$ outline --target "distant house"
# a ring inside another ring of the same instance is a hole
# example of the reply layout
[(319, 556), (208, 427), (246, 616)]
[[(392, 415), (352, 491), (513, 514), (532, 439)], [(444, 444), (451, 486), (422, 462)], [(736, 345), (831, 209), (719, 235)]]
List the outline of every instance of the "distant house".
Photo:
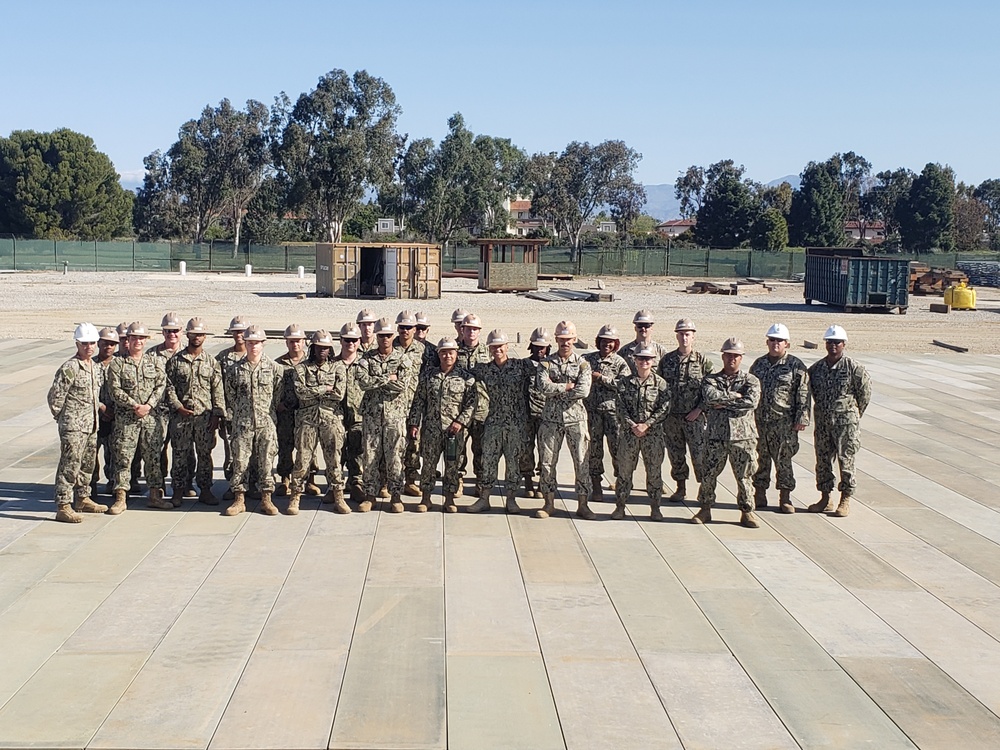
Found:
[(617, 230), (617, 224), (613, 221), (609, 221), (605, 220), (598, 223), (597, 228), (597, 232), (610, 233), (615, 233)]
[(544, 221), (531, 213), (531, 201), (519, 199), (512, 200), (508, 199), (503, 203), (510, 216), (508, 227), (508, 233), (515, 236), (524, 237), (534, 230), (544, 227)]
[(669, 220), (659, 224), (654, 228), (657, 233), (670, 238), (675, 238), (681, 235), (685, 232), (693, 229), (696, 224), (696, 220), (692, 218), (690, 219), (679, 219)]
[(885, 241), (885, 226), (883, 222), (877, 221), (867, 222), (863, 224), (863, 237), (862, 234), (862, 229), (857, 221), (845, 221), (845, 234), (855, 241), (864, 240), (873, 244), (878, 244)]
[(378, 218), (374, 233), (379, 234), (398, 234), (402, 232), (404, 228), (403, 224), (401, 222), (397, 222), (395, 218)]

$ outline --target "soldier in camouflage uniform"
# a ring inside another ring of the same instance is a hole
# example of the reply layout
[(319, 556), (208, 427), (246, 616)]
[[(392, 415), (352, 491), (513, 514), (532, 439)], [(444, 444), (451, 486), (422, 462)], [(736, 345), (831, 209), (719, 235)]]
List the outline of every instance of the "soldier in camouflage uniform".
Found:
[[(462, 321), (462, 335), (458, 340), (459, 345), (457, 367), (472, 372), (480, 365), (490, 362), (492, 358), (487, 346), (480, 338), (482, 323), (477, 315), (470, 313)], [(484, 424), (487, 415), (488, 403), (485, 393), (479, 385), (479, 397), (477, 401), (477, 409), (467, 430), (472, 453), (473, 469), (476, 479), (474, 494), (478, 495), (480, 490), (482, 469), (482, 447)], [(460, 464), (463, 478), (467, 465), (467, 458), (463, 448)], [(460, 495), (464, 481), (460, 481)]]
[(377, 342), (374, 331), (376, 324), (379, 319), (377, 315), (369, 308), (364, 308), (357, 314), (356, 323), (361, 335), (359, 345), (359, 354), (364, 355), (369, 351), (377, 348)]
[(429, 338), (429, 329), (431, 325), (429, 317), (426, 313), (419, 311), (415, 313), (416, 327), (415, 338), (424, 344), (431, 353), (428, 357), (431, 365), (435, 366), (437, 361), (436, 354), (436, 347)]
[(462, 308), (458, 308), (452, 312), (451, 321), (455, 328), (456, 333), (455, 338), (456, 342), (461, 343), (463, 336), (463, 327), (465, 319), (470, 313), (470, 312)]
[(871, 382), (866, 369), (859, 363), (844, 355), (848, 335), (840, 325), (833, 325), (824, 334), (827, 356), (808, 367), (809, 388), (814, 404), (815, 425), (814, 432), (814, 445), (816, 457), (816, 484), (822, 498), (808, 508), (812, 513), (830, 510), (830, 497), (836, 479), (833, 469), (834, 459), (839, 464), (840, 480), (837, 486), (840, 492), (840, 501), (833, 515), (840, 517), (848, 516), (850, 509), (850, 500), (856, 489), (855, 457), (861, 446), (860, 421), (871, 400)]
[(661, 470), (665, 452), (662, 425), (669, 412), (669, 398), (665, 381), (652, 371), (658, 354), (652, 349), (639, 349), (632, 354), (637, 372), (626, 376), (619, 381), (615, 396), (616, 414), (620, 423), (618, 433), (616, 473), (616, 507), (611, 516), (614, 521), (625, 517), (625, 508), (633, 486), (633, 476), (640, 454), (643, 459), (646, 476), (646, 491), (650, 502), (651, 520), (663, 520), (660, 508), (663, 486)]
[(141, 322), (136, 321), (129, 325), (127, 335), (128, 356), (115, 358), (109, 367), (107, 387), (115, 415), (112, 439), (115, 472), (114, 503), (108, 510), (109, 514), (116, 515), (126, 510), (126, 493), (130, 485), (132, 457), (138, 452), (146, 468), (149, 491), (149, 508), (172, 509), (174, 504), (164, 498), (164, 483), (160, 468), (160, 452), (164, 443), (160, 423), (155, 416), (156, 409), (164, 397), (166, 385), (165, 358), (158, 356), (144, 356), (145, 343), (149, 336), (147, 329)]
[(308, 361), (298, 364), (294, 370), (294, 384), (298, 407), (296, 413), (296, 460), (291, 479), (291, 497), (287, 511), (289, 515), (298, 514), (303, 481), (314, 461), (317, 445), (321, 446), (325, 462), (328, 491), (326, 501), (332, 502), (336, 513), (351, 513), (344, 499), (344, 486), (341, 462), (345, 436), (342, 405), (347, 389), (347, 368), (344, 363), (333, 358), (333, 338), (326, 330), (320, 329), (313, 334)]
[(434, 509), (431, 498), (435, 482), (435, 471), (440, 456), (445, 455), (445, 468), (442, 484), (445, 512), (457, 512), (455, 501), (460, 477), (459, 455), (465, 439), (464, 431), (470, 423), (477, 404), (478, 390), (472, 372), (456, 367), (458, 344), (453, 338), (442, 338), (436, 346), (440, 365), (425, 370), (421, 375), (407, 420), (410, 435), (421, 432), (422, 467), (421, 484), (422, 501), (417, 507), (418, 513)]
[(250, 325), (245, 332), (246, 356), (234, 365), (224, 374), (225, 386), (231, 417), (231, 444), (233, 456), (233, 476), (231, 485), (235, 499), (223, 514), (229, 516), (234, 516), (245, 511), (245, 496), (248, 489), (248, 476), (251, 460), (256, 463), (261, 492), (260, 512), (275, 516), (278, 512), (272, 501), (274, 482), (272, 471), (277, 452), (276, 405), (283, 392), (283, 369), (264, 354), (265, 331), (257, 325)]
[(694, 350), (695, 326), (689, 319), (683, 318), (676, 323), (675, 332), (678, 348), (664, 356), (660, 361), (658, 373), (667, 383), (670, 406), (670, 413), (664, 423), (664, 439), (671, 466), (671, 476), (676, 484), (676, 490), (669, 499), (675, 502), (684, 502), (686, 495), (686, 487), (689, 471), (686, 452), (690, 451), (696, 481), (701, 481), (701, 458), (704, 444), (706, 423), (702, 407), (702, 380), (714, 370), (714, 364), (707, 356)]
[(336, 360), (346, 369), (346, 391), (343, 403), (343, 412), (346, 435), (343, 456), (347, 472), (347, 484), (352, 500), (359, 503), (363, 501), (362, 479), (363, 475), (363, 425), (361, 408), (364, 392), (357, 381), (357, 374), (364, 365), (364, 359), (359, 355), (360, 330), (355, 323), (346, 323), (340, 330), (341, 351)]
[(652, 349), (657, 355), (657, 360), (654, 364), (654, 371), (658, 368), (659, 362), (667, 353), (667, 348), (653, 341), (652, 330), (655, 322), (653, 314), (650, 310), (638, 310), (633, 317), (633, 324), (636, 336), (634, 340), (620, 349), (618, 353), (628, 364), (632, 372), (635, 373), (634, 353), (640, 349)]
[(617, 446), (619, 441), (619, 427), (615, 412), (616, 391), (619, 379), (631, 374), (629, 363), (616, 353), (619, 349), (620, 341), (617, 328), (607, 323), (598, 332), (595, 343), (597, 350), (583, 355), (590, 366), (592, 375), (591, 392), (585, 400), (590, 438), (590, 445), (588, 461), (592, 488), (591, 500), (597, 502), (603, 501), (601, 481), (604, 470), (604, 442), (607, 441), (612, 460), (613, 476), (618, 476)]
[[(160, 357), (165, 370), (166, 364), (181, 348), (181, 333), (182, 323), (178, 313), (170, 311), (166, 313), (161, 320), (161, 330), (164, 340), (153, 348), (145, 350), (145, 355)], [(164, 397), (152, 414), (159, 423), (164, 442), (160, 451), (160, 468), (161, 476), (166, 477), (168, 472), (168, 447), (171, 443), (169, 429), (171, 415), (170, 406)], [(139, 477), (139, 457), (137, 454), (133, 468), (133, 478)], [(180, 505), (181, 496), (175, 494), (174, 501), (175, 508)], [(190, 497), (195, 493), (191, 492)]]
[(115, 329), (118, 336), (119, 346), (115, 356), (128, 356), (127, 339), (128, 322), (122, 322)]
[[(398, 314), (396, 319), (397, 335), (393, 342), (393, 346), (409, 357), (418, 373), (422, 373), (428, 366), (437, 363), (427, 361), (430, 352), (427, 346), (416, 338), (416, 330), (417, 320), (415, 314), (407, 309)], [(421, 494), (418, 484), (420, 477), (419, 433), (415, 439), (407, 435), (404, 459), (404, 494), (418, 498)], [(412, 392), (406, 395), (411, 404), (417, 385), (417, 378), (412, 383)]]
[(532, 387), (545, 398), (538, 436), (541, 470), (540, 485), (544, 501), (543, 509), (536, 511), (535, 518), (547, 518), (554, 513), (554, 494), (557, 486), (556, 470), (561, 444), (566, 439), (574, 465), (576, 494), (578, 503), (577, 516), (589, 520), (596, 517), (588, 504), (591, 489), (587, 461), (589, 442), (584, 401), (589, 393), (592, 381), (590, 367), (585, 359), (572, 350), (576, 339), (576, 327), (571, 321), (561, 321), (556, 327), (557, 352), (543, 359), (538, 368)]
[(102, 388), (101, 395), (102, 408), (99, 417), (99, 425), (97, 441), (97, 457), (95, 461), (91, 484), (93, 494), (96, 494), (99, 480), (99, 458), (103, 455), (105, 477), (107, 481), (106, 494), (112, 494), (114, 477), (113, 472), (111, 442), (111, 436), (113, 424), (113, 411), (106, 389), (106, 377), (108, 369), (120, 344), (118, 335), (115, 329), (108, 327), (100, 329), (97, 345), (98, 353), (94, 360), (102, 369), (102, 380), (105, 384)]
[(359, 368), (356, 376), (359, 385), (365, 394), (361, 404), (363, 427), (364, 457), (363, 490), (366, 498), (358, 508), (362, 513), (371, 510), (384, 475), (391, 496), (390, 511), (396, 513), (405, 510), (400, 497), (404, 481), (402, 461), (407, 431), (406, 424), (410, 403), (411, 382), (417, 377), (418, 371), (411, 358), (392, 346), (393, 329), (388, 319), (382, 318), (376, 323), (375, 332), (378, 346), (364, 355), (364, 366)]
[(57, 423), (60, 441), (60, 457), (55, 483), (56, 521), (78, 524), (82, 519), (78, 512), (103, 513), (109, 508), (92, 502), (90, 482), (97, 450), (97, 436), (102, 405), (100, 400), (104, 377), (104, 369), (92, 361), (99, 335), (95, 327), (87, 322), (77, 327), (74, 335), (76, 354), (59, 368), (47, 396), (48, 406)]
[[(233, 345), (224, 349), (217, 353), (216, 360), (219, 364), (223, 377), (223, 383), (225, 389), (227, 371), (246, 356), (246, 347), (244, 339), (244, 334), (250, 323), (244, 316), (235, 316), (231, 321), (226, 333), (233, 338)], [(224, 476), (231, 481), (232, 474), (232, 456), (230, 436), (231, 432), (230, 416), (231, 412), (229, 394), (226, 393), (227, 410), (225, 418), (220, 425), (219, 436), (223, 443), (225, 453), (223, 467)], [(224, 494), (223, 499), (232, 500), (233, 494), (231, 486)]]
[(502, 330), (497, 329), (488, 334), (487, 345), (493, 358), (490, 363), (477, 365), (474, 372), (481, 391), (486, 396), (488, 409), (484, 425), (481, 484), (478, 500), (466, 510), (473, 513), (488, 510), (490, 493), (497, 479), (500, 457), (505, 459), (505, 508), (508, 513), (520, 513), (515, 497), (521, 481), (521, 464), (525, 450), (525, 427), (528, 417), (527, 397), (529, 384), (535, 374), (535, 367), (525, 360), (508, 358), (509, 339)]
[(784, 324), (776, 323), (766, 333), (768, 353), (754, 361), (749, 371), (761, 382), (761, 400), (756, 412), (756, 421), (758, 433), (758, 469), (754, 477), (755, 494), (754, 499), (755, 508), (759, 509), (767, 506), (766, 492), (770, 482), (770, 465), (774, 462), (776, 475), (775, 483), (780, 495), (779, 510), (784, 513), (794, 513), (794, 507), (789, 496), (796, 486), (793, 470), (792, 459), (799, 449), (798, 433), (804, 430), (809, 422), (810, 399), (808, 389), (808, 375), (805, 365), (796, 357), (788, 353), (790, 333)]
[(276, 407), (277, 420), (276, 425), (278, 440), (277, 474), (281, 478), (274, 491), (274, 496), (284, 496), (289, 490), (289, 479), (294, 465), (293, 454), (296, 443), (296, 412), (297, 405), (295, 381), (295, 368), (306, 359), (305, 343), (306, 335), (300, 324), (292, 323), (283, 331), (287, 352), (274, 360), (283, 367), (283, 394)]
[(526, 424), (525, 447), (522, 457), (521, 472), (525, 482), (524, 496), (530, 498), (542, 498), (541, 492), (537, 489), (533, 478), (536, 473), (540, 474), (541, 469), (536, 460), (537, 437), (541, 414), (544, 408), (545, 398), (531, 387), (540, 362), (549, 356), (551, 348), (551, 336), (547, 329), (539, 327), (532, 332), (529, 341), (529, 356), (522, 360), (529, 369), (528, 416)]
[(757, 433), (754, 413), (760, 401), (760, 384), (755, 376), (740, 370), (744, 348), (740, 339), (730, 338), (722, 345), (723, 370), (706, 375), (702, 383), (703, 399), (707, 416), (706, 440), (704, 449), (701, 481), (698, 497), (700, 509), (691, 520), (694, 524), (711, 522), (711, 508), (715, 501), (717, 481), (728, 459), (738, 486), (737, 503), (741, 513), (740, 525), (750, 528), (757, 528), (759, 524), (754, 514), (751, 499), (752, 477), (756, 470), (756, 453)]
[(178, 505), (196, 477), (202, 503), (213, 506), (219, 503), (212, 492), (213, 476), (212, 452), (216, 441), (216, 433), (226, 409), (220, 364), (203, 349), (208, 332), (203, 318), (196, 317), (189, 320), (185, 329), (188, 341), (187, 347), (173, 356), (166, 364), (167, 387), (165, 399), (172, 410), (170, 430), (173, 449), (172, 484), (174, 506)]

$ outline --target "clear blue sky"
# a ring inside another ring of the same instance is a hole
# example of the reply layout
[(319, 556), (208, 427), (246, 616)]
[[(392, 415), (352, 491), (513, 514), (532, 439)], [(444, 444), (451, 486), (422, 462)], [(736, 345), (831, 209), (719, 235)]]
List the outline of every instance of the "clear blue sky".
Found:
[(174, 143), (180, 125), (226, 97), (239, 107), (250, 97), (269, 105), (281, 90), (295, 98), (331, 69), (365, 69), (390, 84), (403, 111), (398, 128), (412, 137), (443, 137), (448, 117), (459, 110), (473, 132), (509, 138), (530, 153), (561, 150), (568, 142), (622, 139), (644, 155), (637, 177), (646, 184), (671, 183), (685, 167), (730, 158), (746, 165), (750, 177), (763, 181), (800, 172), (806, 163), (849, 149), (864, 155), (879, 170), (904, 166), (919, 171), (929, 160), (951, 165), (967, 184), (1000, 177), (1000, 148), (997, 143), (1000, 67), (997, 35), (1000, 7), (994, 2), (905, 0), (831, 3), (770, 0), (559, 2), (348, 2), (303, 0), (280, 3), (181, 0), (170, 3), (36, 0), (32, 3), (11, 1), (0, 12), (4, 32), (0, 46), (0, 133), (68, 127), (91, 136), (129, 183), (141, 179), (143, 156)]

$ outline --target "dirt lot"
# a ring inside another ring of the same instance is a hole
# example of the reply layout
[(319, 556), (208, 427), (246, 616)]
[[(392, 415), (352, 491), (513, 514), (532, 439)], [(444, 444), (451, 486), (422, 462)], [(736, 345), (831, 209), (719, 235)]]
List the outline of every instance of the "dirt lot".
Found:
[[(100, 326), (139, 319), (154, 328), (165, 311), (176, 310), (184, 320), (196, 314), (206, 318), (214, 331), (222, 332), (233, 315), (242, 314), (272, 330), (294, 321), (309, 329), (320, 327), (336, 330), (365, 306), (391, 318), (405, 306), (431, 315), (433, 340), (451, 331), (450, 312), (460, 306), (479, 313), (487, 329), (502, 327), (514, 339), (519, 332), (523, 341), (538, 324), (550, 327), (563, 318), (572, 319), (588, 343), (604, 323), (616, 324), (625, 342), (632, 338), (631, 316), (637, 309), (651, 309), (657, 317), (656, 339), (672, 345), (672, 324), (680, 317), (691, 317), (698, 327), (699, 349), (714, 351), (728, 335), (745, 339), (749, 353), (764, 350), (764, 333), (770, 324), (779, 320), (789, 326), (796, 349), (806, 340), (819, 342), (826, 327), (836, 322), (848, 329), (851, 349), (858, 352), (925, 352), (937, 350), (933, 338), (969, 348), (975, 353), (1000, 355), (1000, 289), (978, 288), (978, 310), (939, 314), (929, 312), (929, 303), (942, 301), (940, 297), (911, 297), (908, 313), (847, 313), (820, 304), (804, 305), (802, 284), (768, 281), (774, 288), (770, 294), (741, 296), (691, 295), (683, 291), (691, 278), (604, 278), (605, 292), (614, 293), (614, 303), (545, 303), (510, 294), (494, 294), (478, 291), (474, 280), (445, 279), (442, 299), (417, 301), (328, 299), (314, 297), (314, 276), (270, 275), (206, 274), (78, 273), (67, 275), (43, 272), (0, 275), (0, 338), (65, 338), (77, 321), (88, 320)], [(581, 290), (596, 288), (596, 278), (581, 278), (574, 282), (540, 284), (541, 288), (560, 287)]]

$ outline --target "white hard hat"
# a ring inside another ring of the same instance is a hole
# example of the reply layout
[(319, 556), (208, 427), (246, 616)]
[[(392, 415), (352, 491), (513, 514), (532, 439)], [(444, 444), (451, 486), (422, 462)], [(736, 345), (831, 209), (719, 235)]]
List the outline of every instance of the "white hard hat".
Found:
[(790, 335), (787, 326), (781, 323), (775, 323), (767, 330), (766, 337), (771, 338), (781, 339), (785, 341), (790, 341)]
[(848, 339), (847, 331), (839, 325), (835, 325), (830, 326), (826, 331), (823, 337), (826, 340), (837, 340), (846, 342)]
[(76, 328), (74, 334), (74, 340), (81, 343), (96, 343), (100, 338), (99, 333), (95, 326), (90, 323), (81, 323)]

